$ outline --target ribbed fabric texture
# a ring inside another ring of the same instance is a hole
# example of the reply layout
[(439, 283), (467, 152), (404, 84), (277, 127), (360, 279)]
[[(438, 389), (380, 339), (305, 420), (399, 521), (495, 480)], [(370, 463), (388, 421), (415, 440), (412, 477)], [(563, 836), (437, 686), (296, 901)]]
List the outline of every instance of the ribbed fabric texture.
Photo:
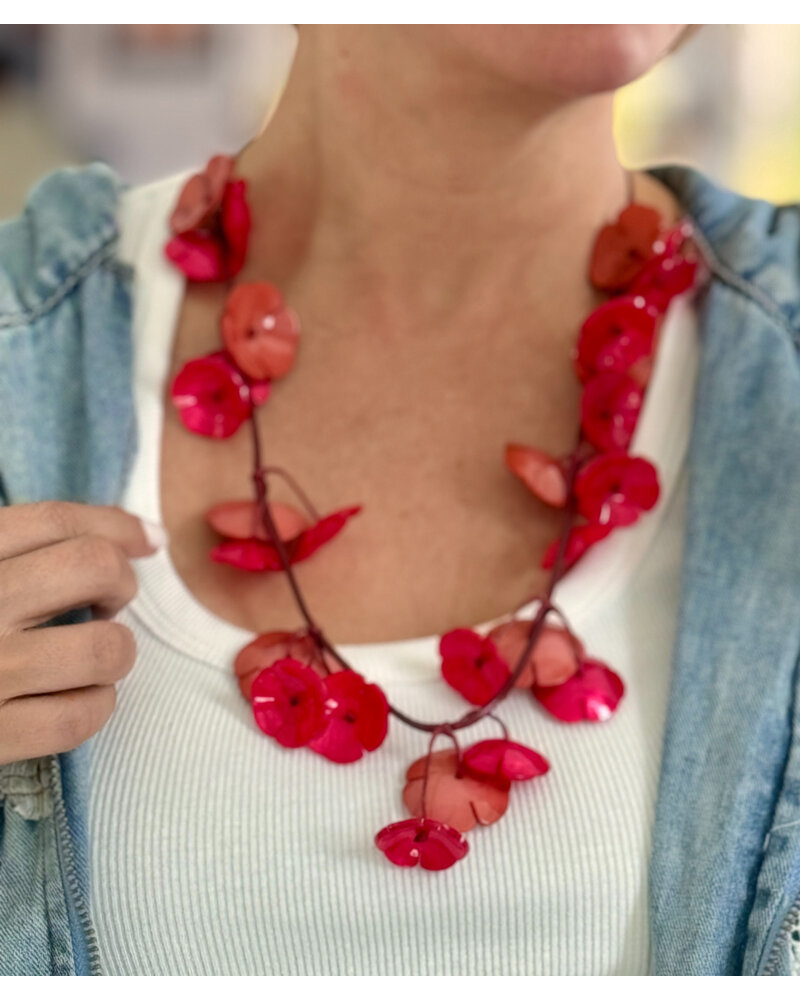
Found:
[[(657, 462), (663, 495), (656, 511), (597, 546), (564, 580), (554, 596), (592, 655), (613, 664), (628, 690), (617, 714), (606, 724), (568, 726), (551, 719), (524, 691), (511, 694), (500, 713), (515, 738), (545, 753), (552, 765), (546, 777), (513, 789), (509, 811), (497, 825), (469, 833), (470, 852), (466, 860), (442, 873), (393, 868), (371, 843), (377, 829), (406, 815), (399, 799), (406, 767), (426, 751), (426, 737), (393, 721), (385, 745), (353, 766), (337, 766), (308, 751), (286, 751), (259, 733), (231, 675), (232, 656), (254, 635), (223, 621), (196, 602), (176, 573), (166, 552), (136, 562), (140, 592), (119, 617), (135, 631), (139, 650), (136, 668), (118, 687), (118, 707), (94, 743), (90, 820), (94, 914), (106, 973), (114, 974), (457, 975), (647, 974), (649, 966), (647, 871), (675, 622), (686, 489), (684, 464), (697, 355), (692, 307), (677, 302), (664, 328), (655, 369), (632, 450)], [(166, 217), (179, 182), (173, 180), (128, 193), (122, 208), (123, 251), (137, 268), (135, 329), (140, 447), (124, 505), (137, 514), (160, 518), (158, 475), (162, 393), (182, 281), (161, 259)], [(433, 721), (463, 712), (465, 703), (439, 679), (435, 636), (411, 641), (343, 647), (349, 660), (405, 711)], [(496, 723), (483, 722), (469, 734), (476, 739), (497, 735)]]

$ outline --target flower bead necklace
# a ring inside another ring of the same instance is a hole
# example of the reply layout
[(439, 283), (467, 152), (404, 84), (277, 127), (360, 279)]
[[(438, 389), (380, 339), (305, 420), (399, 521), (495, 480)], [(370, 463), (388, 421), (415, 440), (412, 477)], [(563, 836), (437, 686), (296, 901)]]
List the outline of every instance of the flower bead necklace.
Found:
[[(441, 870), (464, 858), (470, 848), (464, 834), (476, 826), (492, 824), (506, 812), (513, 786), (546, 775), (550, 764), (540, 752), (514, 741), (495, 711), (508, 695), (527, 696), (542, 710), (566, 724), (609, 720), (624, 696), (624, 683), (612, 668), (589, 654), (552, 598), (557, 583), (588, 550), (616, 530), (636, 523), (659, 499), (659, 480), (654, 465), (629, 451), (652, 367), (663, 318), (672, 299), (696, 286), (705, 273), (688, 219), (666, 228), (656, 210), (633, 202), (599, 232), (590, 256), (589, 281), (608, 298), (583, 321), (572, 359), (582, 387), (579, 437), (570, 455), (554, 457), (521, 442), (507, 444), (504, 463), (538, 502), (563, 510), (562, 532), (545, 551), (541, 565), (552, 572), (532, 621), (512, 615), (485, 634), (459, 627), (440, 637), (441, 677), (472, 706), (457, 719), (434, 724), (413, 719), (345, 661), (314, 618), (292, 568), (331, 542), (362, 509), (355, 504), (321, 515), (288, 471), (266, 464), (254, 411), (268, 401), (275, 381), (290, 374), (300, 340), (300, 321), (274, 285), (265, 281), (232, 284), (246, 260), (251, 224), (245, 181), (233, 177), (234, 159), (217, 155), (184, 185), (172, 214), (166, 256), (192, 282), (228, 282), (229, 289), (220, 323), (221, 349), (188, 361), (173, 379), (170, 396), (187, 431), (224, 441), (249, 423), (253, 458), (251, 496), (214, 505), (205, 518), (221, 539), (209, 556), (246, 573), (283, 572), (305, 624), (302, 630), (263, 632), (237, 653), (233, 670), (258, 728), (286, 749), (304, 747), (338, 764), (353, 763), (382, 746), (392, 719), (429, 735), (426, 752), (408, 767), (401, 799), (410, 817), (390, 823), (374, 835), (374, 843), (394, 865)], [(462, 745), (460, 735), (485, 717), (497, 722), (499, 737)], [(296, 505), (270, 500), (270, 486), (280, 478), (297, 499)]]

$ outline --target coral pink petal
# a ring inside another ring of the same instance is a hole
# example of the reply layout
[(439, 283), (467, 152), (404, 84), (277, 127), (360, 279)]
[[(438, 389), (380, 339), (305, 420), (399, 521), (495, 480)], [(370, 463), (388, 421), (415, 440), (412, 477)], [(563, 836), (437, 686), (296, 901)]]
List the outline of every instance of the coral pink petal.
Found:
[(275, 286), (263, 281), (237, 285), (228, 296), (221, 324), (221, 331), (226, 347), (244, 373), (255, 379), (274, 379), (286, 375), (292, 366), (297, 348), (299, 333), (299, 322), (294, 312), (284, 306), (282, 296)]
[(474, 775), (483, 779), (503, 782), (510, 781), (526, 781), (545, 774), (549, 769), (549, 761), (536, 751), (516, 742), (500, 739), (482, 741), (469, 747), (464, 753), (463, 760), (465, 767)]
[(412, 867), (418, 865), (427, 870), (445, 870), (468, 854), (468, 842), (457, 830), (429, 818), (406, 820), (391, 824), (379, 831), (375, 837), (375, 844), (393, 864), (404, 867)]
[[(215, 505), (206, 512), (205, 518), (207, 522), (217, 533), (231, 540), (241, 540), (253, 538), (268, 542), (269, 536), (260, 516), (258, 504), (251, 500), (226, 501)], [(274, 501), (269, 506), (278, 534), (282, 541), (286, 542), (295, 538), (308, 528), (309, 523), (304, 514), (289, 504)]]
[[(584, 656), (583, 645), (576, 639), (574, 648), (568, 632), (563, 628), (545, 625), (540, 632), (532, 652), (514, 685), (519, 688), (527, 688), (536, 682), (548, 684), (561, 683), (577, 670), (577, 656)], [(495, 644), (499, 653), (513, 673), (527, 644), (531, 626), (531, 621), (514, 620), (495, 627), (488, 636)]]
[(564, 722), (603, 721), (609, 719), (616, 709), (624, 693), (624, 685), (622, 679), (606, 665), (597, 660), (585, 660), (576, 674), (564, 683), (554, 687), (534, 686), (532, 690), (535, 697), (552, 715)]
[(522, 445), (510, 444), (506, 446), (505, 459), (507, 467), (519, 478), (538, 499), (551, 506), (559, 508), (565, 506), (567, 495), (567, 485), (563, 469), (557, 461), (542, 451)]
[(263, 670), (281, 659), (290, 657), (308, 666), (307, 658), (295, 649), (303, 641), (296, 633), (277, 631), (261, 634), (241, 649), (234, 660), (234, 672), (237, 678), (241, 692), (246, 699), (250, 701), (252, 684), (256, 676)]
[(509, 783), (500, 783), (477, 778), (463, 770), (457, 775), (458, 757), (455, 750), (444, 750), (431, 754), (429, 766), (427, 755), (412, 764), (407, 773), (407, 782), (403, 792), (403, 801), (409, 811), (416, 816), (423, 816), (423, 789), (426, 768), (430, 766), (424, 805), (424, 812), (426, 816), (465, 832), (473, 828), (476, 824), (487, 825), (497, 821), (506, 811), (509, 795)]

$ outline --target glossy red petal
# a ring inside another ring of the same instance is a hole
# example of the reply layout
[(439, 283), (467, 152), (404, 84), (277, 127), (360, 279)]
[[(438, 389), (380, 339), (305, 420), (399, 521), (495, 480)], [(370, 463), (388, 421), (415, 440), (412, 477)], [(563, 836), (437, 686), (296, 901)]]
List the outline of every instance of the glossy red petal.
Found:
[(698, 270), (698, 260), (676, 254), (659, 256), (646, 265), (631, 287), (631, 292), (644, 298), (647, 303), (662, 312), (666, 310), (672, 298), (691, 288), (696, 282)]
[(575, 365), (579, 378), (584, 382), (595, 375), (607, 371), (617, 371), (629, 374), (635, 366), (652, 353), (658, 312), (653, 308), (648, 306), (642, 297), (626, 296), (609, 300), (594, 310), (583, 323), (575, 352)]
[(388, 728), (388, 703), (382, 691), (375, 685), (367, 683), (362, 676), (352, 671), (341, 671), (327, 677), (323, 682), (325, 706), (326, 727), (309, 744), (312, 750), (337, 763), (349, 763), (360, 759), (364, 752), (376, 749), (384, 741)]
[(321, 677), (338, 668), (338, 664), (329, 656), (320, 651), (317, 645), (309, 635), (293, 632), (276, 631), (261, 634), (241, 649), (234, 660), (234, 672), (237, 678), (241, 692), (246, 699), (250, 700), (252, 684), (256, 676), (265, 668), (271, 666), (279, 660), (289, 657), (311, 668)]
[(507, 466), (528, 488), (540, 500), (553, 507), (564, 507), (567, 497), (567, 484), (562, 465), (551, 456), (539, 450), (518, 444), (507, 444), (505, 454), (505, 461)]
[(464, 752), (463, 761), (464, 765), (471, 774), (482, 779), (503, 783), (510, 781), (526, 781), (547, 773), (550, 765), (546, 758), (533, 749), (512, 741), (501, 739), (483, 740), (471, 746)]
[(175, 377), (171, 387), (171, 398), (185, 427), (196, 434), (220, 439), (230, 437), (252, 413), (248, 388), (240, 373), (230, 364), (224, 352), (216, 352), (211, 354), (188, 361)]
[(599, 524), (615, 526), (631, 525), (637, 520), (641, 512), (651, 510), (659, 497), (659, 483), (656, 469), (649, 461), (626, 454), (610, 453), (597, 456), (583, 467), (576, 478), (575, 489), (580, 513), (590, 521)]
[(210, 555), (212, 560), (251, 572), (274, 571), (281, 571), (283, 567), (276, 550), (270, 543), (253, 538), (254, 539), (234, 540), (223, 542), (211, 550)]
[(375, 835), (375, 844), (393, 864), (404, 867), (420, 866), (428, 870), (445, 870), (468, 854), (468, 842), (456, 829), (428, 818), (418, 819), (409, 819), (388, 825)]
[(324, 694), (321, 680), (311, 668), (291, 658), (285, 658), (261, 671), (253, 681), (251, 691), (252, 706), (255, 720), (261, 730), (285, 747), (296, 747), (305, 745), (322, 730), (325, 724), (324, 703)]
[(184, 273), (188, 279), (197, 282), (213, 282), (223, 280), (227, 275), (227, 269), (224, 246), (212, 235), (202, 230), (193, 230), (170, 238), (165, 247), (165, 253), (168, 259)]
[(245, 180), (229, 181), (225, 187), (220, 210), (220, 220), (224, 243), (225, 277), (231, 278), (237, 275), (243, 267), (246, 257), (251, 226), (251, 217), (247, 200)]
[[(569, 533), (563, 567), (567, 569), (574, 565), (593, 545), (607, 537), (612, 531), (611, 525), (589, 524), (574, 526)], [(548, 570), (554, 566), (561, 544), (560, 539), (556, 539), (545, 552), (541, 566)]]
[(403, 793), (404, 804), (412, 815), (421, 817), (423, 813), (422, 797), (426, 768), (430, 766), (424, 803), (426, 816), (466, 833), (477, 824), (488, 825), (497, 821), (506, 811), (509, 795), (509, 784), (483, 780), (475, 777), (464, 769), (458, 770), (458, 756), (455, 750), (449, 749), (430, 754), (430, 765), (426, 756), (414, 762), (408, 769), (407, 780)]
[[(258, 504), (251, 500), (225, 501), (213, 506), (205, 513), (205, 520), (216, 532), (230, 540), (258, 539), (268, 542), (269, 536), (260, 515)], [(273, 502), (268, 505), (281, 541), (287, 542), (299, 536), (309, 525), (307, 517), (291, 505), (279, 502)]]
[(624, 684), (621, 678), (605, 664), (595, 660), (586, 660), (576, 674), (564, 683), (554, 687), (534, 686), (532, 690), (534, 696), (550, 713), (563, 722), (602, 721), (609, 719), (616, 709), (624, 693)]
[(274, 379), (286, 375), (294, 362), (299, 336), (299, 322), (295, 313), (285, 307), (282, 296), (276, 287), (266, 282), (253, 282), (237, 285), (228, 296), (221, 322), (221, 330), (225, 346), (243, 372), (254, 379)]
[(309, 557), (322, 546), (334, 538), (342, 530), (349, 519), (361, 511), (361, 506), (356, 506), (336, 511), (324, 517), (301, 534), (291, 545), (290, 554), (292, 564), (301, 561)]
[(628, 375), (618, 372), (607, 372), (592, 377), (584, 386), (581, 398), (581, 427), (588, 441), (600, 451), (624, 450), (629, 447), (643, 402), (643, 392), (637, 382)]
[(442, 660), (441, 668), (443, 679), (473, 705), (485, 705), (492, 699), (509, 677), (509, 667), (499, 654), (491, 639), (482, 637), (468, 629), (455, 629), (441, 637), (439, 650)]

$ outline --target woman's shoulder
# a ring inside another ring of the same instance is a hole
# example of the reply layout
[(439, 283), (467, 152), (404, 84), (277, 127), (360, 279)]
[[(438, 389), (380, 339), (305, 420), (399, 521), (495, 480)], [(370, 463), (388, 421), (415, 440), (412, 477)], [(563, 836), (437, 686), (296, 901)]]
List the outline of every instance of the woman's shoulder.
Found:
[(763, 199), (748, 197), (734, 191), (695, 168), (684, 165), (667, 165), (651, 169), (650, 173), (674, 192), (695, 224), (717, 279), (761, 305), (796, 331), (800, 330), (800, 203), (776, 204)]

